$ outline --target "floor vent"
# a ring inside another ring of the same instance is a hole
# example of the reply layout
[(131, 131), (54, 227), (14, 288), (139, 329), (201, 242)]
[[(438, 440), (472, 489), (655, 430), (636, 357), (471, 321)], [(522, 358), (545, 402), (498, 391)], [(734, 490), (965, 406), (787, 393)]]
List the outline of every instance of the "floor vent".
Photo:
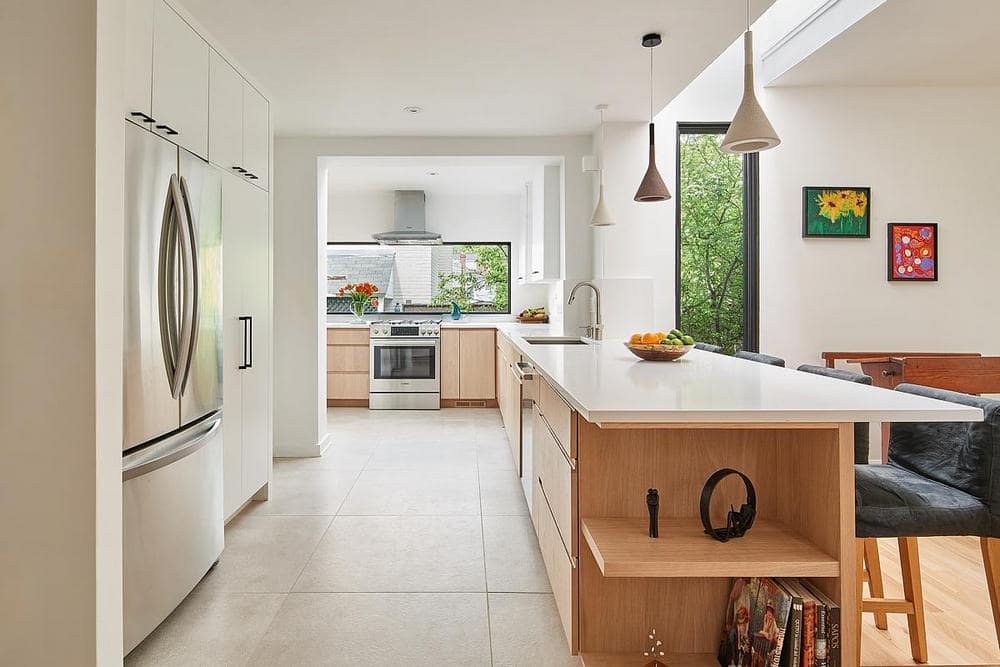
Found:
[(484, 400), (460, 400), (455, 403), (456, 407), (464, 407), (473, 408), (478, 407), (483, 408), (487, 407), (487, 402)]

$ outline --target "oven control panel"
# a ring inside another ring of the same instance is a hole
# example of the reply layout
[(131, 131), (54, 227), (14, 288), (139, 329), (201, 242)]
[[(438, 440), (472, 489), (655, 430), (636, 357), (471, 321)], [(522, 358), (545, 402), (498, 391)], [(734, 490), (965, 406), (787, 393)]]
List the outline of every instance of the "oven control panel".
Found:
[(370, 338), (440, 338), (440, 322), (436, 321), (386, 321), (370, 323)]

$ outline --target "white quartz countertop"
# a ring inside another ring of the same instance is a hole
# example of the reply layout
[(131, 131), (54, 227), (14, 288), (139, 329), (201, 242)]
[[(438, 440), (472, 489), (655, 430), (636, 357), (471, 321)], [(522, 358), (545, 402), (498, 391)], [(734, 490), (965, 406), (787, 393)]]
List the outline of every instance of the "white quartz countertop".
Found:
[[(555, 335), (548, 324), (523, 324), (513, 320), (468, 319), (464, 318), (457, 321), (449, 319), (442, 319), (441, 328), (468, 328), (491, 329), (502, 328), (506, 331), (524, 331), (528, 335)], [(327, 321), (326, 328), (345, 329), (368, 328), (368, 322), (360, 323), (346, 319), (342, 321)], [(420, 319), (420, 315), (413, 318)]]
[(676, 362), (641, 361), (625, 348), (622, 341), (612, 340), (586, 345), (531, 345), (522, 336), (541, 335), (505, 325), (499, 325), (526, 358), (584, 418), (593, 423), (628, 422), (653, 423), (791, 422), (808, 423), (904, 421), (982, 421), (983, 415), (980, 409), (781, 368), (694, 349)]

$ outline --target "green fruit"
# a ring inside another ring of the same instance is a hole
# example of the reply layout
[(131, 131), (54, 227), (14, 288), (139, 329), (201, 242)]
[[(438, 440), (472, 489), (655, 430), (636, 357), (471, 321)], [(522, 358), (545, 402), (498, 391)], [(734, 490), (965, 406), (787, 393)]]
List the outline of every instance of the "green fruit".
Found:
[(683, 335), (682, 332), (677, 329), (671, 329), (669, 333), (672, 337), (678, 337), (682, 335)]
[(695, 341), (693, 337), (689, 335), (683, 335), (682, 340), (683, 344), (688, 345), (694, 345)]

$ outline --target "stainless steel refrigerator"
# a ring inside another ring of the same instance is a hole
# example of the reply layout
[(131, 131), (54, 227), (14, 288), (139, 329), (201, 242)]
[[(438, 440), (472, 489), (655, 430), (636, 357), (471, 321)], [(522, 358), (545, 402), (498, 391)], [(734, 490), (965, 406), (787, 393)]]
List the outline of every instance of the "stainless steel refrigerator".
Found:
[(124, 653), (128, 653), (171, 613), (219, 558), (223, 548), (223, 482), (220, 426), (222, 415), (222, 260), (221, 175), (202, 159), (130, 122), (126, 122), (124, 401), (123, 511)]

